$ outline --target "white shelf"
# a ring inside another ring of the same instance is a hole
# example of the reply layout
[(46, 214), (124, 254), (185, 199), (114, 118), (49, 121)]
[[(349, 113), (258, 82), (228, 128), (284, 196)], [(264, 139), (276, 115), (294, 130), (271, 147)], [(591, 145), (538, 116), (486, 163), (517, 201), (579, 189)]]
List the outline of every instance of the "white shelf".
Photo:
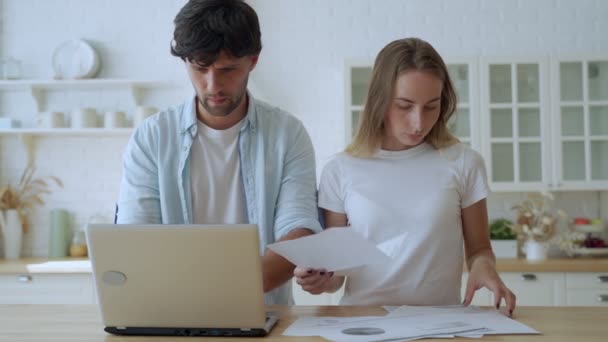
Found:
[(147, 89), (162, 89), (179, 88), (177, 83), (170, 81), (148, 80), (124, 79), (78, 79), (74, 80), (30, 79), (25, 79), (21, 80), (0, 80), (0, 91), (24, 91), (29, 92), (36, 104), (37, 111), (44, 111), (46, 108), (46, 92), (50, 90), (84, 90), (107, 89), (123, 89), (129, 91), (135, 105), (137, 106), (141, 104), (142, 96), (142, 92)]
[(168, 88), (176, 86), (171, 82), (167, 81), (147, 80), (123, 79), (84, 79), (68, 80), (25, 79), (21, 80), (0, 80), (0, 89), (5, 90), (28, 90), (32, 88), (55, 89), (61, 90), (64, 89), (103, 89), (123, 87), (149, 88)]
[(117, 128), (113, 129), (97, 128), (76, 129), (68, 128), (44, 129), (39, 129), (33, 128), (29, 129), (25, 128), (16, 128), (12, 129), (0, 129), (0, 136), (6, 135), (25, 136), (129, 136), (132, 132), (134, 128)]

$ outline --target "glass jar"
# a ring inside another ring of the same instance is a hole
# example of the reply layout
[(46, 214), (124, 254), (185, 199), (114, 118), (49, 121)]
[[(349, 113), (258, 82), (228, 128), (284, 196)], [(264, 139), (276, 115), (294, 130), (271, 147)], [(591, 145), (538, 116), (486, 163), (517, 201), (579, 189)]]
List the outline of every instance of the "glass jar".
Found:
[(21, 62), (18, 60), (11, 57), (5, 58), (0, 58), (0, 79), (8, 80), (12, 80), (21, 78)]
[(85, 232), (81, 230), (74, 232), (70, 247), (70, 257), (86, 257), (88, 254), (88, 249), (86, 243), (86, 239)]

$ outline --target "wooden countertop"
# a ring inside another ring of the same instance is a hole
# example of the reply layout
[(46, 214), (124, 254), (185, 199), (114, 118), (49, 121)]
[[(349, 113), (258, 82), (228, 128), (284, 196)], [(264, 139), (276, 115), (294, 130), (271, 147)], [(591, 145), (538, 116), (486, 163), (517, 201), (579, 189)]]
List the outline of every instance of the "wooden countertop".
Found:
[(497, 259), (497, 271), (500, 272), (601, 272), (608, 272), (608, 258), (561, 258), (549, 259), (538, 262), (530, 262), (523, 258), (506, 258), (502, 259)]
[[(608, 273), (608, 258), (561, 258), (549, 259), (539, 262), (529, 262), (525, 259), (521, 258), (506, 258), (504, 259), (497, 259), (497, 270), (500, 272), (587, 272)], [(4, 260), (0, 259), (0, 274), (47, 273), (91, 273), (91, 267), (89, 259), (85, 258), (50, 259), (38, 258), (25, 258), (17, 260)]]
[(22, 258), (24, 259), (8, 260), (0, 259), (0, 274), (25, 274), (48, 273), (56, 274), (71, 273), (92, 273), (90, 261), (88, 258), (73, 258), (57, 259), (35, 258)]
[[(297, 317), (314, 316), (345, 316), (384, 315), (385, 311), (379, 307), (343, 307), (339, 306), (311, 307), (274, 307), (269, 309), (278, 310), (281, 314), (281, 319), (268, 338), (216, 338), (203, 337), (199, 338), (167, 337), (121, 337), (104, 333), (97, 307), (92, 305), (0, 305), (0, 341), (78, 341), (83, 342), (106, 341), (206, 341), (241, 342), (246, 340), (265, 341), (324, 341), (319, 337), (290, 337), (280, 335)], [(607, 320), (608, 316), (608, 308), (554, 307), (519, 307), (515, 313), (515, 319), (541, 332), (543, 335), (504, 335), (486, 336), (480, 340), (496, 341), (569, 342), (605, 341), (608, 334)], [(447, 341), (444, 339), (428, 339), (424, 341)], [(455, 340), (462, 341), (462, 337)]]

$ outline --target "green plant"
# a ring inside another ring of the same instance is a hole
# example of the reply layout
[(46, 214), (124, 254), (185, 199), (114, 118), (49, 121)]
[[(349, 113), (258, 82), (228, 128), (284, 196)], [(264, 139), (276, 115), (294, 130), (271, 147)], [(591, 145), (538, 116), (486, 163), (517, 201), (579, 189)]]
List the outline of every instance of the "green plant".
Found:
[(490, 234), (490, 239), (495, 240), (515, 240), (516, 236), (512, 229), (512, 225), (513, 223), (509, 220), (504, 218), (500, 218), (492, 221), (489, 226)]

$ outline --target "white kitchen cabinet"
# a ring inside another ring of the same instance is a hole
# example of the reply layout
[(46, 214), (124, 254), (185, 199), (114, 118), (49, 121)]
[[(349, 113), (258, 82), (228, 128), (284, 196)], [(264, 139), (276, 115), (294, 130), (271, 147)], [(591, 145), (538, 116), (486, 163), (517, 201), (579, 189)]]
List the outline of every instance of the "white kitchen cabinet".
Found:
[(475, 149), (480, 150), (479, 119), (479, 102), (475, 100), (475, 96), (479, 91), (477, 62), (475, 59), (453, 58), (446, 60), (449, 75), (458, 97), (457, 109), (448, 122), (448, 127), (450, 131), (463, 142)]
[[(518, 306), (608, 306), (608, 273), (573, 273), (551, 272), (501, 272), (500, 277), (506, 285), (516, 296)], [(333, 294), (310, 295), (292, 280), (295, 305), (338, 305), (343, 293), (344, 288)], [(494, 296), (492, 292), (485, 288), (477, 290), (471, 304), (478, 306), (494, 306)], [(461, 290), (462, 299), (465, 295), (468, 273), (464, 272), (462, 277)], [(506, 305), (503, 299), (501, 306)]]
[(573, 58), (556, 58), (552, 64), (552, 74), (555, 80), (552, 89), (552, 103), (555, 155), (553, 166), (555, 170), (555, 187), (560, 190), (579, 189), (597, 190), (602, 189), (608, 189), (608, 57)]
[(566, 282), (567, 292), (566, 305), (571, 306), (608, 306), (608, 273), (568, 273), (566, 276)]
[[(475, 58), (463, 58), (453, 57), (446, 60), (448, 70), (458, 96), (458, 107), (448, 123), (448, 127), (453, 134), (457, 136), (460, 140), (478, 150), (480, 144), (478, 132), (479, 128), (478, 105), (475, 96), (479, 91), (478, 86), (477, 63)], [(372, 73), (372, 62), (347, 62), (345, 64), (346, 104), (345, 122), (346, 144), (350, 143), (357, 129), (361, 112), (364, 106)]]
[[(485, 160), (491, 187), (494, 191), (597, 190), (608, 190), (608, 56), (596, 56), (568, 58), (557, 56), (553, 57), (517, 57), (445, 58), (451, 78), (459, 96), (459, 105), (456, 113), (448, 123), (449, 129), (464, 142), (482, 153)], [(373, 63), (347, 63), (345, 74), (346, 143), (350, 142), (355, 131), (366, 96)]]
[[(499, 274), (505, 284), (516, 296), (516, 302), (517, 306), (561, 306), (565, 305), (566, 299), (566, 282), (564, 273), (544, 273), (546, 272), (530, 273), (503, 272)], [(494, 299), (494, 294), (485, 288), (477, 290), (474, 300), (472, 304), (480, 306), (493, 306), (495, 302)], [(466, 288), (467, 273), (463, 275), (462, 291), (463, 299)], [(506, 305), (503, 299), (501, 306)]]
[(526, 191), (544, 189), (550, 186), (551, 176), (549, 164), (551, 154), (548, 109), (549, 102), (548, 77), (548, 61), (544, 59), (484, 58), (481, 63), (481, 101), (482, 123), (482, 148), (492, 189), (496, 191)]
[(565, 305), (566, 291), (565, 273), (540, 272), (536, 273), (509, 273), (499, 273), (505, 285), (517, 296), (517, 305), (522, 306), (561, 306)]
[(65, 274), (57, 273), (48, 274), (42, 273), (23, 273), (7, 274), (0, 274), (0, 304), (95, 304), (96, 300), (92, 274), (82, 273)]

